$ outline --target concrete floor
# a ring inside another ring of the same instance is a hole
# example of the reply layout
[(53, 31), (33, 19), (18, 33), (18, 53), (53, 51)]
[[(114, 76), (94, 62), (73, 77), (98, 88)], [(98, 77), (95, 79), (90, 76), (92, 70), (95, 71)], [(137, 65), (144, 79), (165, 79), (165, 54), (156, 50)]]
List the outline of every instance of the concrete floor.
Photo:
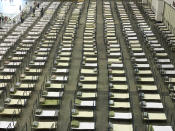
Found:
[[(98, 54), (98, 64), (99, 68), (98, 81), (98, 93), (96, 113), (96, 131), (108, 131), (108, 80), (107, 59), (106, 46), (104, 41), (103, 24), (104, 23), (103, 18), (102, 6), (103, 2), (102, 0), (97, 0), (97, 19), (96, 38)], [(87, 13), (88, 3), (89, 5), (89, 0), (86, 0), (80, 19), (79, 27), (77, 30), (77, 34), (74, 46), (69, 76), (69, 80), (65, 87), (64, 95), (62, 101), (63, 104), (60, 108), (60, 115), (58, 118), (58, 131), (67, 131), (68, 126), (70, 121), (70, 107), (72, 102), (74, 98), (74, 95), (79, 77), (80, 64), (82, 59), (82, 53), (83, 35)], [(120, 23), (115, 7), (115, 0), (111, 0), (111, 8), (113, 16), (115, 21), (116, 27), (116, 31), (121, 44), (122, 54), (123, 52), (124, 63), (127, 70), (128, 83), (129, 83), (132, 104), (133, 118), (134, 125), (137, 131), (144, 131), (143, 127), (146, 124), (142, 121), (140, 105), (137, 92), (135, 79), (129, 52), (125, 42), (125, 38), (121, 31)], [(32, 111), (33, 106), (38, 98), (38, 91), (41, 90), (41, 86), (44, 82), (45, 78), (49, 73), (49, 69), (51, 68), (54, 57), (56, 50), (57, 44), (55, 44), (49, 57), (49, 60), (44, 70), (43, 74), (40, 78), (38, 84), (37, 82), (37, 87), (29, 101), (27, 105), (23, 110), (23, 112), (18, 119), (20, 123), (16, 130), (17, 131), (31, 131), (30, 127)], [(162, 87), (161, 94), (165, 100), (163, 102), (167, 109), (166, 112), (168, 111), (167, 117), (168, 119), (167, 123), (163, 123), (168, 125), (171, 124), (171, 116), (175, 114), (174, 109), (175, 111), (174, 104), (168, 95), (168, 91), (166, 87), (154, 62), (150, 52), (145, 45), (144, 49), (149, 59), (149, 64), (151, 65), (151, 69), (155, 71), (154, 76), (157, 77), (157, 85), (159, 89)], [(131, 15), (131, 21), (135, 31), (137, 32), (140, 41), (143, 42), (142, 36), (141, 36), (139, 31), (133, 18)], [(69, 18), (70, 18), (72, 9), (74, 8), (75, 4), (72, 5), (66, 17), (65, 23), (67, 23)], [(66, 24), (62, 28), (58, 36), (57, 42), (59, 42), (64, 31)], [(173, 58), (175, 54), (171, 52), (170, 56)], [(149, 21), (149, 24), (153, 26), (154, 22)], [(160, 38), (156, 31), (153, 31), (156, 33), (160, 41)], [(7, 118), (0, 118), (1, 121)]]

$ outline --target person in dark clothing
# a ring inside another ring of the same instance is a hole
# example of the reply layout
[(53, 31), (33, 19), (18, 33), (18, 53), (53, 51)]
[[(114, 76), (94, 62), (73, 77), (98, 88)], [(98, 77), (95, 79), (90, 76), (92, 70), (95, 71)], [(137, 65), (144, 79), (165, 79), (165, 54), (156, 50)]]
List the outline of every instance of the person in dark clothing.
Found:
[(24, 21), (24, 12), (21, 12), (20, 19), (22, 24)]
[(21, 6), (20, 4), (19, 9), (21, 12)]
[(22, 13), (20, 17), (21, 23), (23, 23), (24, 19), (24, 17)]
[(2, 21), (2, 17), (0, 15), (0, 24)]
[(42, 8), (40, 12), (40, 16), (42, 17), (44, 13), (44, 9)]
[(37, 4), (37, 8), (39, 8), (40, 4), (38, 2)]
[(33, 7), (33, 16), (35, 16), (35, 7)]
[(2, 16), (2, 19), (1, 17), (2, 20), (2, 24), (4, 21), (4, 16)]
[(32, 12), (33, 8), (32, 10), (32, 6), (30, 6), (30, 12)]

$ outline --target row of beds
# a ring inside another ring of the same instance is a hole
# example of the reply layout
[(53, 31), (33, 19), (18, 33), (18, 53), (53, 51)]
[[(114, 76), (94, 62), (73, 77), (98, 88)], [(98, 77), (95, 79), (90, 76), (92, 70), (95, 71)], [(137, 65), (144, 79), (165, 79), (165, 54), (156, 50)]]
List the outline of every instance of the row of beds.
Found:
[(68, 129), (71, 130), (95, 130), (96, 128), (96, 115), (95, 111), (96, 107), (97, 92), (98, 76), (98, 63), (96, 39), (95, 34), (96, 36), (96, 2), (91, 1), (89, 4), (87, 12), (87, 16), (83, 35), (83, 41), (82, 60), (80, 66), (80, 72), (79, 79), (77, 83), (77, 88), (75, 93), (73, 102), (71, 108), (71, 120)]
[[(44, 84), (41, 93), (39, 101), (39, 104), (36, 104), (36, 106), (33, 111), (35, 115), (34, 116), (32, 124), (32, 129), (37, 130), (56, 130), (58, 127), (59, 110), (62, 103), (62, 98), (64, 94), (64, 91), (65, 85), (68, 81), (69, 71), (70, 70), (72, 53), (76, 37), (78, 26), (79, 28), (79, 21), (82, 9), (83, 9), (84, 3), (85, 2), (77, 2), (75, 6), (69, 19), (69, 21), (64, 30), (61, 41), (58, 43), (60, 43), (57, 48), (54, 59), (52, 68), (51, 69), (51, 73), (49, 77)], [(66, 2), (64, 6), (60, 12), (64, 13), (65, 16), (66, 14), (72, 3), (70, 2)]]
[[(168, 26), (169, 26), (167, 22), (166, 24), (166, 21), (162, 22), (158, 21), (159, 22), (155, 22), (155, 26), (157, 30), (157, 32), (159, 32), (160, 37), (161, 35), (161, 40), (164, 41), (165, 45), (166, 43), (166, 46), (170, 47), (171, 51), (173, 51), (174, 53), (175, 49), (175, 35), (170, 30)], [(143, 11), (144, 9), (145, 16), (148, 16), (148, 19), (153, 20), (155, 20), (155, 14), (151, 9), (151, 8), (147, 6), (143, 6)]]
[(104, 27), (104, 39), (106, 47), (107, 57), (108, 72), (109, 84), (109, 103), (108, 101), (109, 107), (108, 119), (109, 121), (109, 126), (108, 130), (113, 131), (123, 131), (121, 130), (129, 131), (133, 130), (133, 122), (132, 124), (133, 119), (132, 108), (132, 104), (130, 100), (130, 91), (128, 83), (128, 80), (126, 72), (127, 71), (124, 65), (124, 63), (120, 42), (117, 36), (116, 28), (112, 12), (111, 11), (111, 7), (110, 2), (106, 1), (108, 2), (103, 2), (103, 7)]
[[(42, 85), (42, 87), (38, 94), (39, 96), (39, 100), (34, 104), (32, 120), (31, 126), (32, 130), (52, 130), (57, 128), (57, 125), (59, 113), (59, 109), (62, 103), (61, 101), (64, 93), (64, 83), (66, 83), (68, 79), (68, 75), (69, 71), (68, 66), (65, 66), (65, 64), (60, 64), (68, 62), (72, 58), (68, 55), (64, 55), (69, 51), (69, 47), (64, 47), (60, 48), (61, 45), (65, 45), (64, 42), (61, 44), (59, 43), (61, 42), (57, 42), (58, 35), (64, 23), (66, 17), (66, 13), (67, 13), (72, 3), (71, 2), (67, 2), (62, 4), (59, 10), (57, 11), (55, 19), (46, 36), (42, 41), (47, 43), (47, 45), (45, 45), (45, 49), (47, 46), (48, 50), (49, 51), (45, 51), (40, 54), (41, 57), (46, 57), (48, 58), (54, 44), (56, 41), (56, 48), (57, 46), (56, 52), (54, 58), (53, 64)], [(46, 63), (47, 59), (42, 61), (40, 61)], [(36, 56), (39, 54), (38, 50)]]
[[(18, 45), (16, 45), (14, 49), (8, 58), (4, 61), (4, 66), (1, 71), (5, 74), (0, 74), (5, 78), (1, 80), (1, 89), (6, 90), (6, 92), (9, 92), (4, 100), (4, 104), (0, 111), (0, 116), (4, 117), (3, 118), (3, 119), (7, 119), (8, 117), (8, 121), (1, 120), (0, 123), (0, 129), (15, 129), (15, 128), (18, 124), (15, 118), (15, 121), (14, 118), (19, 117), (22, 112), (23, 107), (25, 107), (39, 79), (39, 77), (42, 73), (43, 67), (45, 66), (47, 59), (45, 59), (49, 54), (51, 49), (50, 42), (48, 45), (48, 42), (52, 36), (54, 34), (49, 34), (50, 32), (46, 35), (45, 42), (38, 44), (37, 43), (37, 42), (40, 38), (40, 36), (44, 33), (45, 29), (52, 18), (53, 15), (55, 11), (58, 7), (60, 3), (59, 2), (55, 2), (50, 5), (50, 2), (43, 2), (40, 7), (36, 12), (36, 13), (35, 17), (29, 16), (23, 23), (16, 27), (16, 28), (9, 37), (8, 40), (14, 41), (28, 29), (40, 17), (40, 9), (42, 8), (46, 9), (48, 7), (45, 14), (33, 27), (28, 33), (29, 34), (25, 37), (23, 39)], [(20, 71), (19, 74), (19, 78), (15, 80), (15, 84), (7, 88), (7, 83), (9, 83), (13, 80), (14, 75), (20, 68), (25, 59), (29, 59), (30, 62), (27, 65), (25, 69)], [(30, 59), (31, 52), (35, 52), (36, 56), (31, 58)], [(57, 29), (51, 29), (51, 31), (56, 31), (60, 29), (55, 28)], [(38, 46), (36, 49), (33, 47)]]
[[(26, 40), (22, 41), (19, 45), (18, 43), (20, 40), (20, 39), (34, 23), (38, 18), (39, 16), (39, 11), (41, 9), (38, 9), (37, 11), (36, 9), (36, 14), (38, 14), (36, 17), (32, 17), (31, 15), (21, 24), (16, 27), (13, 32), (12, 32), (6, 37), (4, 39), (0, 44), (1, 50), (1, 57), (3, 58), (7, 57), (6, 58), (5, 60), (4, 58), (0, 69), (0, 81), (1, 79), (0, 88), (0, 92), (3, 93), (3, 89), (7, 86), (7, 82), (12, 82), (14, 77), (13, 76), (22, 65), (22, 61), (24, 57), (21, 57), (19, 56), (24, 54), (24, 56), (28, 54), (27, 50), (25, 50), (27, 38), (28, 40), (32, 36), (26, 37)], [(43, 3), (42, 7), (45, 8), (50, 3)], [(36, 38), (35, 38), (36, 40), (38, 39)], [(19, 59), (19, 63), (18, 61)], [(11, 50), (13, 51), (10, 51)]]
[[(151, 51), (152, 55), (155, 60), (155, 64), (156, 64), (158, 69), (166, 86), (169, 91), (169, 95), (172, 99), (174, 102), (174, 91), (175, 77), (174, 79), (175, 72), (175, 68), (173, 62), (169, 57), (168, 53), (163, 46), (163, 45), (160, 44), (157, 38), (153, 32), (152, 31), (148, 24), (145, 22), (142, 16), (139, 11), (138, 9), (136, 15), (140, 15), (142, 20), (143, 20), (141, 23), (137, 20), (138, 26), (142, 34), (143, 35), (144, 35), (145, 44), (148, 45), (148, 49)], [(131, 8), (133, 4), (133, 8), (137, 8), (134, 4), (135, 3), (131, 4)]]
[[(161, 96), (160, 96), (158, 87), (156, 85), (156, 79), (153, 75), (153, 71), (151, 70), (150, 65), (147, 58), (142, 46), (139, 41), (137, 35), (133, 29), (131, 22), (128, 16), (122, 3), (120, 2), (116, 2), (117, 11), (119, 12), (119, 17), (121, 21), (121, 26), (123, 33), (124, 37), (125, 35), (125, 40), (127, 44), (128, 49), (130, 52), (131, 61), (132, 63), (135, 76), (135, 80), (137, 85), (138, 94), (139, 94), (140, 105), (142, 113), (142, 120), (147, 124), (146, 128), (148, 129), (146, 130), (152, 130), (156, 131), (161, 130), (173, 131), (172, 127), (166, 124), (167, 120), (164, 107)], [(145, 27), (144, 23), (144, 19), (139, 12), (136, 5), (132, 2), (130, 2), (131, 9), (133, 14), (135, 18), (138, 23), (138, 26), (141, 27), (145, 28), (145, 31), (144, 29), (142, 30), (145, 37), (149, 37), (151, 39), (150, 35), (152, 36), (151, 32), (147, 32), (148, 27)], [(157, 46), (155, 46), (154, 51), (157, 51), (157, 55), (161, 56), (160, 52), (161, 48), (157, 48)]]
[[(38, 17), (31, 17), (30, 13), (28, 18), (26, 18), (25, 23), (20, 24), (20, 23), (7, 24), (3, 25), (3, 27), (0, 31), (1, 48), (0, 51), (0, 57), (1, 67), (3, 64), (3, 62), (7, 55), (11, 49), (12, 48), (18, 44), (15, 43), (20, 40), (25, 33), (30, 27), (30, 25), (31, 27), (33, 23), (34, 25), (34, 21), (40, 17), (39, 16), (41, 8), (37, 8), (36, 10), (36, 14)], [(43, 5), (44, 9), (46, 8)]]
[[(0, 40), (2, 41), (10, 32), (11, 31), (15, 28), (15, 25), (16, 27), (19, 23), (19, 21), (15, 22), (17, 23), (7, 23), (3, 24), (3, 28), (1, 29), (0, 30)], [(0, 55), (0, 61), (1, 61), (3, 57)], [(26, 7), (25, 9), (22, 10), (25, 11), (26, 11)], [(36, 11), (37, 13), (37, 10)], [(2, 51), (3, 51), (3, 50), (2, 49)], [(0, 54), (1, 54), (1, 53), (0, 52)]]

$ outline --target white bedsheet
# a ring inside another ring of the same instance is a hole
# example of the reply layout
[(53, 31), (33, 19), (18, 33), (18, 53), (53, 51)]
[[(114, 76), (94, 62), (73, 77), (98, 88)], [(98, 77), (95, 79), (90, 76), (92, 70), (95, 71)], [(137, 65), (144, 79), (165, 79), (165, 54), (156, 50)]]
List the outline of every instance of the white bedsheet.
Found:
[(145, 108), (159, 108), (159, 109), (163, 108), (163, 104), (162, 103), (150, 102), (146, 102)]
[(56, 115), (56, 110), (42, 110), (41, 114), (37, 115), (36, 113), (36, 116), (49, 117), (57, 116)]
[(172, 127), (170, 126), (153, 126), (151, 127), (155, 130), (153, 131), (173, 131)]
[(14, 122), (10, 121), (0, 121), (0, 129), (4, 129), (9, 128), (13, 129), (15, 126), (17, 122), (15, 120)]
[(130, 113), (123, 113), (115, 112), (114, 115), (115, 116), (110, 118), (121, 119), (132, 119), (132, 114)]
[(79, 126), (78, 128), (73, 128), (71, 129), (76, 129), (80, 130), (85, 129), (95, 129), (95, 123), (93, 122), (81, 122), (80, 121)]

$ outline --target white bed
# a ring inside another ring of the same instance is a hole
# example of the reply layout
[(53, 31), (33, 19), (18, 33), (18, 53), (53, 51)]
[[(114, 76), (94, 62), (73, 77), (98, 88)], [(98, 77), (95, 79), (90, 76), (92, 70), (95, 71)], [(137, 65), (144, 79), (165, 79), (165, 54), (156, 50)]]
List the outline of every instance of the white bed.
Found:
[[(10, 106), (25, 106), (27, 102), (27, 99), (11, 99), (7, 98), (5, 101), (5, 105)], [(7, 101), (7, 99), (8, 99), (8, 100)]]
[(84, 107), (95, 107), (96, 105), (96, 101), (94, 100), (83, 100), (75, 99), (75, 106)]
[(108, 70), (110, 74), (115, 75), (125, 75), (125, 70), (121, 69), (110, 69)]
[(72, 117), (75, 118), (93, 118), (94, 116), (94, 112), (93, 111), (83, 110), (72, 109)]
[(111, 126), (112, 131), (134, 131), (133, 126), (132, 124), (112, 124), (112, 128)]
[(172, 127), (170, 126), (162, 126), (152, 125), (152, 127), (153, 131), (173, 131)]
[(135, 72), (137, 73), (135, 74), (142, 76), (143, 76), (150, 75), (148, 76), (152, 75), (152, 71), (150, 70), (139, 70)]
[(95, 92), (77, 92), (77, 97), (79, 97), (81, 99), (96, 99), (97, 95), (97, 93)]
[(122, 62), (121, 58), (108, 58), (108, 64), (117, 63), (122, 63)]
[(58, 81), (56, 82), (63, 81), (67, 81), (68, 80), (68, 76), (60, 76), (52, 75), (51, 80), (54, 81)]
[(59, 68), (57, 69), (56, 67), (54, 70), (53, 68), (53, 73), (56, 73), (61, 74), (61, 73), (65, 74), (69, 73), (69, 69), (64, 68), (64, 69)]
[(97, 67), (99, 65), (96, 63), (87, 63), (87, 61), (84, 65), (84, 66), (89, 67)]
[(45, 110), (37, 109), (35, 112), (35, 116), (40, 117), (58, 117), (58, 112), (60, 111), (56, 110)]
[(78, 85), (81, 89), (88, 90), (96, 90), (97, 88), (97, 84), (85, 84), (79, 83)]
[(131, 120), (132, 118), (132, 113), (128, 112), (127, 113), (123, 112), (116, 112), (110, 111), (109, 113), (109, 117), (112, 119), (125, 120)]
[(89, 83), (93, 82), (97, 82), (98, 78), (97, 80), (97, 76), (80, 76), (80, 82), (91, 82)]
[(121, 77), (113, 76), (109, 76), (110, 81), (113, 82), (126, 82), (127, 80), (127, 78), (125, 77)]
[(50, 122), (52, 121), (44, 122), (40, 122), (36, 121), (38, 122), (34, 121), (32, 124), (32, 128), (35, 129), (49, 129), (47, 130), (51, 129), (55, 129), (57, 125), (56, 126), (56, 122)]
[(35, 86), (35, 84), (31, 83), (23, 83), (19, 85), (19, 88), (24, 89), (33, 89)]
[(110, 83), (109, 86), (111, 89), (112, 90), (122, 90), (127, 91), (128, 89), (128, 85), (122, 84), (123, 85), (119, 84), (116, 84)]
[(16, 121), (0, 121), (0, 129), (11, 129), (15, 128), (15, 127), (17, 123)]
[(153, 121), (166, 121), (167, 119), (165, 113), (154, 113), (144, 112), (143, 115), (144, 120)]
[(12, 93), (10, 93), (10, 96), (18, 97), (22, 97), (20, 98), (25, 97), (30, 97), (30, 96), (32, 92), (30, 91), (23, 91), (17, 90), (16, 92)]
[(123, 68), (123, 66), (124, 68), (123, 63), (113, 63), (109, 65), (109, 67), (114, 68)]
[(28, 75), (24, 75), (26, 76), (20, 78), (22, 78), (22, 81), (32, 82), (31, 81), (37, 82), (39, 78), (39, 76)]
[(86, 69), (82, 68), (80, 72), (82, 74), (89, 75), (87, 74), (92, 75), (97, 75), (97, 69)]
[(0, 116), (5, 116), (10, 115), (8, 116), (19, 115), (21, 113), (21, 109), (13, 108), (14, 109), (10, 108), (5, 108), (1, 111), (0, 112)]
[(140, 69), (150, 69), (150, 65), (148, 64), (136, 64), (136, 67)]
[(137, 82), (150, 83), (154, 83), (154, 77), (138, 77), (136, 78)]
[(124, 99), (129, 99), (129, 93), (117, 93), (113, 92), (115, 93), (111, 92), (110, 92), (109, 96), (110, 94), (110, 99), (119, 99), (124, 100), (122, 99), (126, 100)]
[(146, 101), (149, 100), (156, 101), (160, 101), (161, 99), (160, 94), (150, 94), (146, 93), (148, 94), (144, 93), (142, 93), (140, 94), (142, 99)]
[(95, 123), (93, 122), (83, 122), (79, 121), (78, 125), (76, 125), (76, 126), (72, 124), (72, 121), (71, 124), (71, 129), (74, 130), (95, 130)]
[(164, 108), (162, 103), (158, 102), (148, 102), (142, 101), (141, 104), (142, 108), (149, 109), (158, 109), (156, 110), (163, 109)]
[(110, 108), (121, 109), (129, 109), (130, 107), (130, 102), (115, 102), (112, 100), (109, 101)]
[(43, 97), (52, 98), (59, 98), (63, 96), (63, 92), (55, 92), (47, 91), (43, 91), (43, 96), (42, 94)]

